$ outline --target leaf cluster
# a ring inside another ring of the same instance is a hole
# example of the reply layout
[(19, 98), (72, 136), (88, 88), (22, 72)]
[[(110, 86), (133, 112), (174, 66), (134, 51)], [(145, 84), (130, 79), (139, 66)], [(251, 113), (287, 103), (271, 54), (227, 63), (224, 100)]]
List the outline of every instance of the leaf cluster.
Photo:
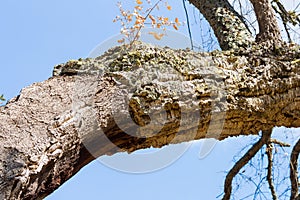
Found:
[(160, 10), (160, 4), (163, 4), (163, 7), (167, 10), (171, 12), (172, 8), (167, 1), (163, 0), (159, 0), (154, 4), (152, 4), (151, 0), (147, 0), (145, 4), (142, 0), (136, 0), (135, 5), (132, 10), (125, 10), (123, 7), (121, 2), (118, 2), (117, 6), (118, 6), (120, 13), (112, 22), (120, 22), (122, 27), (120, 32), (124, 37), (117, 42), (121, 43), (125, 43), (126, 40), (131, 44), (139, 39), (141, 34), (141, 29), (146, 27), (146, 26), (154, 28), (162, 29), (165, 33), (149, 32), (155, 39), (159, 40), (165, 35), (166, 27), (172, 26), (176, 31), (181, 24), (176, 16), (175, 20), (171, 20), (167, 17), (159, 15), (153, 15), (154, 10)]

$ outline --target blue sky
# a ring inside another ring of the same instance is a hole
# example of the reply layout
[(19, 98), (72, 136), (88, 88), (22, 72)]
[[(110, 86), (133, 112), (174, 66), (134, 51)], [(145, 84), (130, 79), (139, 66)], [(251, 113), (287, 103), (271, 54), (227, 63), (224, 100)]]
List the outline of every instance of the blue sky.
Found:
[[(52, 70), (54, 65), (65, 62), (71, 59), (86, 58), (96, 46), (119, 33), (120, 27), (118, 23), (112, 23), (112, 19), (119, 13), (116, 5), (116, 1), (100, 0), (73, 1), (69, 0), (60, 1), (56, 0), (48, 1), (39, 1), (35, 0), (21, 1), (11, 0), (2, 2), (0, 13), (1, 34), (0, 41), (1, 46), (0, 51), (1, 60), (0, 93), (9, 99), (18, 94), (21, 89), (35, 82), (43, 81), (51, 77)], [(177, 200), (186, 199), (190, 200), (201, 199), (214, 199), (221, 193), (226, 170), (229, 170), (232, 165), (233, 156), (237, 153), (247, 144), (252, 141), (253, 137), (239, 139), (234, 138), (219, 142), (210, 154), (203, 159), (199, 159), (199, 152), (203, 142), (196, 142), (174, 163), (162, 169), (149, 173), (136, 174), (120, 172), (103, 165), (99, 161), (95, 161), (84, 168), (76, 175), (59, 189), (47, 198), (47, 200), (70, 199), (76, 200), (83, 199), (125, 199), (135, 200), (139, 199), (150, 200), (172, 199)], [(172, 0), (171, 4), (174, 11), (167, 14), (185, 20), (181, 0)], [(182, 27), (179, 31), (186, 35), (186, 27)], [(165, 147), (175, 150), (179, 145)], [(299, 129), (293, 131), (294, 134), (299, 133)], [(239, 197), (246, 195), (241, 192)]]

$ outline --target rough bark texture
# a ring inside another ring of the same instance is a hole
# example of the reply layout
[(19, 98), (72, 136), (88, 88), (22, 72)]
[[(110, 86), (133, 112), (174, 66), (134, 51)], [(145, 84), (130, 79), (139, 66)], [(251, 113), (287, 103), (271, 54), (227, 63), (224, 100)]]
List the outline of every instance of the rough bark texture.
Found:
[[(288, 46), (275, 54), (267, 54), (259, 47), (241, 52), (230, 52), (196, 53), (186, 50), (174, 50), (139, 44), (125, 53), (120, 46), (95, 59), (75, 60), (55, 67), (54, 77), (40, 83), (36, 83), (22, 90), (19, 96), (13, 99), (6, 105), (0, 108), (0, 188), (0, 199), (40, 199), (52, 192), (81, 168), (97, 156), (114, 154), (123, 151), (132, 152), (138, 149), (154, 147), (211, 137), (221, 140), (231, 136), (257, 134), (259, 130), (268, 130), (275, 126), (300, 127), (300, 51), (298, 46)], [(135, 123), (130, 122), (131, 117)]]
[(280, 44), (282, 40), (280, 30), (278, 26), (276, 18), (269, 0), (250, 0), (254, 8), (254, 9), (257, 19), (259, 26), (259, 33), (256, 37), (257, 42), (268, 42), (276, 45)]
[(214, 31), (220, 45), (221, 49), (225, 50), (243, 47), (247, 47), (252, 44), (253, 40), (251, 34), (244, 23), (242, 18), (234, 9), (227, 0), (189, 0), (189, 2), (195, 6), (207, 20)]
[(5, 107), (1, 107), (0, 141), (1, 145), (0, 162), (0, 199), (40, 199), (59, 186), (74, 173), (74, 165), (78, 160), (80, 144), (81, 141), (73, 124), (67, 118), (63, 119), (71, 110), (70, 104), (72, 88), (74, 77), (61, 77), (59, 78), (53, 78), (41, 83), (37, 83), (23, 89), (20, 95), (9, 102)]

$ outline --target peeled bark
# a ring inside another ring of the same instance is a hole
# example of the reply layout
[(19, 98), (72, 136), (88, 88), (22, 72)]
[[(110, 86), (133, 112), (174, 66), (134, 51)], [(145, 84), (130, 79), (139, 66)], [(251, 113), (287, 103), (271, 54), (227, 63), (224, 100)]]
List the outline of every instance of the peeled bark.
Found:
[(173, 143), (178, 143), (210, 137), (220, 140), (233, 136), (255, 134), (262, 130), (268, 130), (275, 126), (300, 127), (300, 51), (298, 46), (287, 47), (277, 55), (266, 54), (257, 49), (240, 52), (195, 53), (187, 50), (162, 49), (142, 44), (126, 53), (119, 46), (99, 58), (71, 61), (65, 64), (56, 66), (53, 77), (43, 82), (34, 84), (23, 89), (18, 97), (14, 98), (6, 105), (0, 108), (0, 181), (0, 199), (41, 199), (52, 192), (73, 175), (82, 167), (98, 156), (125, 151), (129, 152), (150, 147), (160, 147)]

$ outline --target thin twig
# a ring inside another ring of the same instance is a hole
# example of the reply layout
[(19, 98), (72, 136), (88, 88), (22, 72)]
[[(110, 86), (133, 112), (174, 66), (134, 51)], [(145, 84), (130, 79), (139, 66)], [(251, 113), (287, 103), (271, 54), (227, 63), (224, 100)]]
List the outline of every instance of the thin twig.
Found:
[(258, 194), (262, 195), (266, 200), (267, 198), (263, 191), (261, 190), (263, 182), (265, 178), (261, 178), (259, 182), (260, 183), (256, 183), (253, 179), (253, 178), (248, 176), (244, 174), (239, 173), (238, 175), (242, 177), (244, 179), (245, 179), (254, 185), (256, 189), (254, 193), (251, 195), (255, 198), (252, 199), (256, 199), (256, 197)]
[(281, 147), (290, 147), (291, 145), (287, 143), (279, 141), (280, 140), (274, 139), (270, 139), (270, 141), (271, 143), (279, 145)]
[[(151, 8), (148, 12), (144, 18), (144, 20), (148, 20), (147, 19), (151, 13), (154, 9), (155, 7), (156, 9), (157, 5), (163, 0), (159, 0), (154, 4), (153, 8), (152, 6)], [(139, 35), (140, 32), (143, 26), (142, 25), (138, 28), (137, 32), (129, 46), (131, 47), (134, 42), (138, 39)]]
[(270, 188), (273, 200), (278, 200), (278, 199), (275, 189), (272, 176), (273, 160), (273, 151), (272, 153), (273, 149), (272, 144), (269, 142), (267, 145), (266, 152), (268, 159), (267, 176), (267, 180), (269, 185), (269, 189)]
[(272, 133), (272, 129), (266, 131), (262, 131), (262, 135), (258, 142), (255, 143), (244, 155), (240, 160), (236, 162), (227, 175), (225, 180), (224, 189), (224, 195), (222, 199), (225, 200), (229, 200), (231, 195), (232, 187), (232, 182), (234, 177), (239, 173), (240, 169), (246, 165), (256, 154), (262, 147), (262, 146), (268, 142)]
[[(279, 6), (279, 11), (276, 6), (272, 5), (273, 10), (281, 16), (279, 17), (283, 20), (282, 21), (285, 31), (287, 35), (287, 37), (289, 42), (292, 42), (288, 27), (287, 28), (287, 24), (288, 20), (286, 15), (282, 11)], [(276, 0), (275, 2), (277, 3)], [(278, 4), (277, 5), (278, 7)]]
[(300, 149), (300, 138), (293, 148), (290, 159), (290, 173), (291, 189), (291, 193), (290, 200), (300, 199), (299, 191), (298, 186), (299, 188), (298, 175), (298, 160)]
[(189, 17), (187, 9), (185, 2), (185, 0), (182, 0), (185, 13), (187, 22), (189, 36), (191, 45), (191, 47), (192, 51), (194, 47), (193, 42), (191, 30), (190, 25)]
[(293, 42), (292, 41), (289, 30), (288, 23), (290, 23), (295, 26), (297, 23), (298, 22), (300, 26), (300, 18), (295, 14), (296, 17), (295, 18), (290, 14), (292, 13), (288, 12), (279, 0), (273, 0), (272, 3), (273, 1), (276, 5), (277, 6), (272, 5), (273, 8), (275, 12), (279, 14), (282, 20), (282, 22), (284, 26), (285, 31), (287, 34), (287, 35), (289, 42)]

